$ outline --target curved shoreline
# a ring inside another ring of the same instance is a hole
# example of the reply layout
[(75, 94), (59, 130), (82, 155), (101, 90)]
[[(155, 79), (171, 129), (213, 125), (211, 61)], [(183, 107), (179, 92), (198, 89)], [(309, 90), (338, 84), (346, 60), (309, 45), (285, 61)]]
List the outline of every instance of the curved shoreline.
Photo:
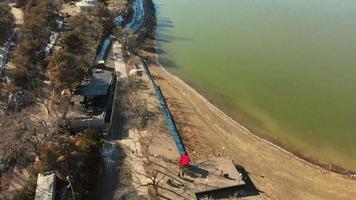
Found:
[[(207, 104), (210, 109), (219, 114), (224, 116), (229, 122), (238, 126), (244, 130), (247, 134), (252, 136), (257, 139), (266, 143), (283, 152), (296, 158), (302, 162), (309, 165), (314, 167), (320, 170), (324, 170), (344, 175), (349, 175), (356, 174), (356, 172), (331, 163), (329, 164), (319, 162), (317, 159), (311, 158), (306, 158), (303, 153), (299, 153), (298, 151), (293, 151), (281, 146), (278, 141), (270, 141), (270, 140), (255, 134), (246, 127), (236, 121), (211, 102), (190, 85), (185, 82), (177, 76), (171, 73), (164, 67), (159, 60), (158, 55), (157, 56), (157, 62), (167, 74), (178, 81), (188, 89), (192, 91), (196, 95)], [(157, 42), (155, 39), (155, 46), (157, 49)], [(153, 1), (151, 6), (155, 9)], [(155, 18), (156, 20), (156, 11), (154, 10)], [(154, 26), (155, 32), (156, 28)], [(156, 36), (156, 31), (154, 35)]]
[[(342, 175), (349, 175), (344, 177), (346, 178), (351, 177), (355, 172), (333, 164), (330, 164), (331, 168), (327, 165), (321, 163), (314, 159), (305, 158), (302, 153), (296, 153), (287, 149), (289, 148), (285, 148), (275, 143), (257, 135), (252, 132), (246, 127), (239, 123), (233, 119), (212, 103), (195, 89), (189, 85), (177, 76), (169, 72), (160, 62), (157, 54), (156, 61), (161, 69), (170, 77), (174, 79), (185, 88), (190, 91), (207, 105), (209, 109), (218, 115), (222, 116), (227, 121), (231, 124), (235, 125), (244, 130), (243, 133), (256, 139), (294, 158), (303, 163), (316, 169), (328, 172), (333, 172)], [(155, 4), (150, 0), (146, 3), (149, 4), (146, 9), (152, 9), (152, 12), (145, 12), (149, 14), (152, 13), (154, 19), (157, 20)], [(148, 24), (154, 24), (155, 27), (153, 27), (155, 32), (154, 35), (156, 38), (156, 22), (152, 23), (145, 23)], [(145, 20), (148, 20), (150, 17), (145, 16)], [(157, 42), (155, 39), (155, 46), (157, 49)]]
[(207, 104), (209, 108), (218, 114), (224, 117), (231, 123), (241, 128), (245, 131), (244, 133), (272, 146), (277, 149), (287, 154), (296, 158), (303, 163), (313, 167), (320, 170), (324, 170), (328, 172), (331, 172), (346, 176), (346, 178), (356, 179), (356, 171), (342, 167), (333, 163), (323, 163), (312, 157), (307, 158), (304, 154), (296, 150), (291, 150), (287, 147), (283, 147), (282, 143), (279, 143), (277, 139), (270, 138), (266, 138), (255, 133), (245, 126), (238, 122), (227, 114), (215, 104), (208, 100), (208, 98), (204, 96), (196, 89), (191, 85), (173, 73), (169, 72), (165, 66), (158, 61), (160, 67), (171, 77), (177, 80), (189, 90), (190, 90), (197, 96)]
[[(177, 76), (171, 73), (158, 62), (159, 58), (156, 49), (158, 44), (155, 37), (156, 29), (156, 23), (155, 8), (152, 0), (146, 0), (148, 9), (146, 20), (146, 31), (141, 36), (146, 39), (147, 44), (143, 44), (137, 53), (138, 55), (147, 60), (152, 74), (157, 82), (160, 86), (166, 98), (174, 101), (168, 105), (178, 112), (172, 113), (173, 117), (177, 120), (183, 119), (183, 121), (188, 120), (188, 125), (177, 124), (180, 132), (184, 137), (191, 137), (193, 140), (184, 141), (191, 147), (198, 152), (207, 148), (207, 151), (203, 155), (209, 155), (209, 153), (218, 153), (223, 145), (226, 147), (225, 151), (227, 156), (243, 166), (248, 170), (253, 181), (257, 188), (263, 192), (257, 199), (318, 199), (322, 200), (327, 199), (353, 199), (356, 195), (356, 181), (349, 178), (341, 173), (336, 173), (299, 156), (277, 145), (254, 134), (248, 129), (234, 120), (213, 104), (196, 90)], [(148, 51), (144, 48), (152, 49), (154, 51)], [(175, 102), (179, 104), (175, 108)]]
[[(191, 134), (185, 131), (184, 125), (178, 123), (178, 128), (184, 138), (197, 136), (192, 140), (185, 140), (190, 153), (194, 150), (198, 152), (202, 152), (201, 144), (206, 144), (211, 148), (217, 150), (214, 154), (219, 153), (222, 146), (225, 146), (225, 155), (248, 169), (252, 175), (252, 178), (258, 188), (277, 199), (286, 199), (290, 191), (298, 194), (293, 199), (329, 199), (333, 197), (332, 199), (352, 199), (356, 194), (356, 181), (351, 179), (344, 175), (332, 172), (301, 158), (282, 148), (253, 134), (246, 128), (232, 119), (211, 103), (204, 97), (178, 77), (170, 73), (162, 66), (152, 64), (150, 69), (156, 79), (159, 83), (166, 98), (174, 100), (170, 104), (173, 110), (182, 108), (182, 112), (172, 114), (176, 121), (183, 118), (190, 123), (193, 130), (195, 129), (197, 135)], [(203, 137), (202, 143), (197, 144), (195, 139), (202, 139), (199, 135)], [(180, 105), (175, 109), (174, 102)], [(192, 116), (199, 118), (191, 121)], [(193, 145), (193, 149), (188, 147)]]
[(236, 121), (229, 116), (219, 108), (212, 103), (195, 89), (180, 78), (178, 76), (171, 73), (160, 63), (159, 64), (159, 65), (164, 72), (169, 76), (177, 81), (187, 89), (189, 90), (202, 100), (205, 104), (206, 103), (211, 110), (219, 115), (221, 115), (229, 122), (239, 127), (244, 130), (243, 133), (249, 136), (251, 136), (269, 145), (282, 152), (295, 158), (303, 163), (315, 168), (319, 170), (324, 170), (329, 172), (333, 172), (342, 175), (353, 175), (355, 172), (348, 170), (345, 169), (339, 166), (331, 164), (336, 169), (332, 170), (326, 168), (326, 165), (321, 164), (316, 161), (312, 159), (307, 159), (300, 155), (294, 153), (283, 147), (255, 134), (246, 127)]

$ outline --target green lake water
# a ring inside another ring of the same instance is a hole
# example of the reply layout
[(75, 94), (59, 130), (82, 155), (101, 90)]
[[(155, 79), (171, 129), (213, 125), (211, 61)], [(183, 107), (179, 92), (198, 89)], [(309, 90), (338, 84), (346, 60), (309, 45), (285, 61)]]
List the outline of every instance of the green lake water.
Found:
[(273, 141), (288, 149), (320, 161), (325, 164), (333, 163), (356, 171), (356, 0), (184, 0), (154, 0), (157, 8), (158, 26), (157, 34), (162, 63), (172, 72), (190, 84), (226, 113), (258, 135)]

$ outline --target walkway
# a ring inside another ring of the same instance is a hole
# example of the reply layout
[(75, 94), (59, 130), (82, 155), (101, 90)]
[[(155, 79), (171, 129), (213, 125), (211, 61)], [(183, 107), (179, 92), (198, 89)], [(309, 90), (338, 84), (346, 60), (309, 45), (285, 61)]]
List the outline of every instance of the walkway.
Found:
[(99, 183), (98, 199), (108, 200), (117, 199), (148, 199), (148, 191), (147, 187), (140, 187), (141, 184), (145, 184), (148, 180), (144, 177), (145, 171), (142, 161), (140, 159), (141, 148), (137, 138), (137, 132), (129, 127), (127, 123), (127, 118), (125, 114), (127, 111), (127, 90), (126, 86), (128, 78), (127, 74), (126, 65), (123, 56), (122, 45), (117, 41), (113, 43), (111, 54), (113, 54), (112, 58), (114, 62), (106, 62), (110, 67), (115, 68), (116, 76), (117, 80), (116, 81), (111, 120), (111, 127), (109, 131), (109, 135), (105, 138), (102, 148), (102, 156), (101, 171)]
[(126, 70), (126, 66), (122, 55), (122, 51), (120, 43), (115, 42), (108, 52), (109, 56), (105, 66), (112, 68), (115, 68), (116, 76), (116, 81), (114, 94), (113, 98), (113, 102), (111, 118), (111, 127), (109, 131), (109, 135), (105, 137), (104, 143), (102, 146), (101, 155), (102, 157), (97, 199), (107, 200), (118, 199), (123, 194), (120, 190), (120, 184), (122, 184), (119, 176), (123, 169), (125, 156), (124, 149), (118, 144), (120, 139), (122, 139), (123, 135), (126, 131), (124, 128), (125, 120), (122, 112), (126, 109), (121, 106), (124, 100), (123, 96), (125, 95), (124, 86), (127, 79)]
[(127, 76), (126, 65), (124, 61), (122, 49), (122, 45), (118, 42), (117, 41), (113, 44), (114, 62), (115, 66), (115, 70), (117, 77), (121, 79), (123, 78), (127, 78)]

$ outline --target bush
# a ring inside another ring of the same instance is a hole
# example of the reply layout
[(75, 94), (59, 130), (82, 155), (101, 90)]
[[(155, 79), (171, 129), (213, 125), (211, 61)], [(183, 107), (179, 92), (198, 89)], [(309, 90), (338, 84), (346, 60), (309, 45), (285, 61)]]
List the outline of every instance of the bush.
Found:
[(89, 153), (99, 147), (101, 137), (100, 136), (95, 129), (87, 129), (82, 136), (80, 141), (79, 150), (80, 151), (84, 153)]
[(35, 197), (35, 193), (36, 189), (37, 179), (33, 177), (28, 180), (27, 180), (22, 189), (19, 190), (15, 192), (14, 197), (13, 195), (13, 200), (33, 200)]

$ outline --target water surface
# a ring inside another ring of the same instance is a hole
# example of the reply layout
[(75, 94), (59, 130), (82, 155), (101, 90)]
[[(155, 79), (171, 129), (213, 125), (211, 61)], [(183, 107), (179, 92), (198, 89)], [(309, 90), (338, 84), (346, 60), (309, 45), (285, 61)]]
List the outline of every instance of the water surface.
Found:
[(158, 11), (158, 42), (162, 51), (161, 58), (164, 63), (172, 72), (190, 83), (210, 100), (233, 118), (259, 135), (274, 141), (287, 148), (318, 160), (325, 164), (332, 163), (356, 170), (356, 26), (356, 0), (184, 0), (155, 0)]

